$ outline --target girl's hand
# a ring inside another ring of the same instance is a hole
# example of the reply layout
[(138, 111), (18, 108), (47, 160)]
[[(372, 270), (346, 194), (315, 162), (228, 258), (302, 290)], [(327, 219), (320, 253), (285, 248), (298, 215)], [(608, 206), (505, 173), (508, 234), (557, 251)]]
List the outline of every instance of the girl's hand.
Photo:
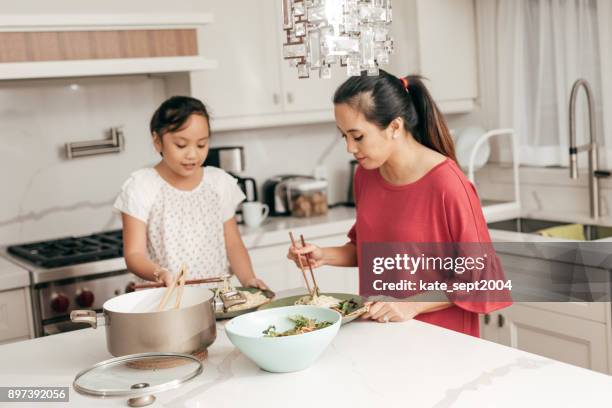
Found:
[(305, 255), (309, 253), (310, 265), (313, 269), (324, 265), (324, 253), (323, 249), (317, 246), (312, 244), (306, 243), (305, 247), (299, 246), (295, 247), (290, 245), (287, 258), (294, 261), (297, 266), (300, 267), (300, 258), (302, 264), (305, 269), (308, 265), (308, 261)]
[(260, 289), (263, 290), (268, 290), (269, 288), (262, 280), (255, 277), (248, 279), (244, 286), (249, 287)]
[(175, 279), (174, 275), (166, 269), (162, 268), (157, 274), (157, 281), (163, 283), (167, 287), (171, 286), (174, 283)]
[(415, 302), (366, 302), (363, 304), (369, 306), (369, 310), (361, 316), (361, 319), (371, 319), (382, 323), (393, 322), (399, 322), (409, 320), (413, 318), (419, 314)]

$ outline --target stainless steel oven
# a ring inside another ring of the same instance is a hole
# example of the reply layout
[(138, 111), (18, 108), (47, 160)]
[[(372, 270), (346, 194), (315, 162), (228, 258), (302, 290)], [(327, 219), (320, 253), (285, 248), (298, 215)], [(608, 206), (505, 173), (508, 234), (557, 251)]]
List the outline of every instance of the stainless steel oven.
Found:
[(122, 235), (120, 230), (79, 237), (74, 237), (10, 246), (4, 249), (4, 255), (12, 261), (29, 270), (31, 282), (31, 292), (34, 328), (36, 337), (69, 331), (85, 327), (69, 321), (70, 311), (78, 309), (93, 309), (101, 312), (103, 303), (113, 297), (131, 291), (135, 278), (126, 268), (122, 252)]

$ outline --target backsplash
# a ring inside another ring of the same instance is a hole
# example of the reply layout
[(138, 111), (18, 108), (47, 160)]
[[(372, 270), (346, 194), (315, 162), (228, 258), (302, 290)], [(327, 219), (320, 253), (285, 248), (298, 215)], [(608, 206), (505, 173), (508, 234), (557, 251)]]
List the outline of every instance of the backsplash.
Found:
[[(3, 192), (0, 204), (0, 245), (91, 233), (120, 227), (120, 219), (112, 213), (112, 204), (123, 182), (133, 170), (156, 164), (159, 157), (153, 148), (148, 131), (148, 122), (154, 110), (166, 96), (163, 79), (143, 76), (3, 82), (0, 94), (0, 158), (3, 170), (0, 175)], [(286, 173), (311, 174), (321, 160), (330, 180), (330, 203), (346, 200), (350, 157), (333, 123), (222, 133), (214, 133), (214, 121), (211, 146), (240, 145), (245, 146), (246, 174), (256, 179), (260, 187), (269, 176)], [(126, 149), (121, 153), (66, 160), (63, 148), (66, 142), (102, 139), (110, 127), (124, 125)]]
[[(130, 172), (155, 160), (155, 152), (149, 140), (147, 123), (152, 111), (165, 96), (164, 83), (161, 79), (152, 79), (142, 76), (108, 78), (96, 78), (69, 80), (23, 81), (3, 83), (0, 94), (0, 156), (3, 170), (0, 174), (0, 183), (3, 187), (3, 198), (0, 204), (0, 244), (37, 240), (74, 234), (85, 234), (117, 226), (110, 212), (111, 204), (122, 182)], [(110, 127), (123, 125), (126, 141), (126, 150), (122, 153), (66, 160), (63, 145), (67, 142), (103, 139)]]
[[(521, 167), (519, 173), (521, 203), (523, 211), (532, 212), (543, 212), (552, 217), (556, 214), (570, 214), (582, 217), (590, 217), (590, 208), (587, 169), (579, 169), (579, 177), (576, 181), (569, 178), (569, 169), (557, 167), (542, 168), (534, 167)], [(513, 180), (512, 170), (509, 166), (491, 163), (475, 173), (477, 191), (481, 198), (497, 200), (513, 200)], [(609, 219), (612, 212), (612, 179), (600, 179), (601, 216)]]

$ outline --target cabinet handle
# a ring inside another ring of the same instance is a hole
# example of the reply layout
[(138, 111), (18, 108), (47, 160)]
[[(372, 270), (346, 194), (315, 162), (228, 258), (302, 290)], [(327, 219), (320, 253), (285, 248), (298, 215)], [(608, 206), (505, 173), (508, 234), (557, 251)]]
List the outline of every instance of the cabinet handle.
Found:
[(485, 314), (484, 317), (484, 321), (485, 325), (488, 325), (490, 322), (491, 318), (490, 314)]
[(288, 93), (287, 94), (287, 101), (290, 105), (291, 104), (295, 101), (294, 100), (293, 96), (291, 92), (290, 92)]
[(273, 103), (276, 105), (278, 105), (280, 101), (279, 95), (276, 93), (274, 93), (273, 96)]
[(505, 323), (505, 319), (503, 315), (499, 314), (498, 317), (498, 327), (503, 327)]

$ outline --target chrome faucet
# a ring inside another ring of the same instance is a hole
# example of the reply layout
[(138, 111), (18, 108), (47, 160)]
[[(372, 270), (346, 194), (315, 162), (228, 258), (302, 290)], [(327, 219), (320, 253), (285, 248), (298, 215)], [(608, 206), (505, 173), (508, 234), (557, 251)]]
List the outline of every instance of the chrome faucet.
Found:
[[(578, 79), (573, 85), (570, 98), (569, 116), (570, 120), (570, 144), (569, 148), (570, 170), (570, 179), (578, 179), (577, 155), (579, 152), (588, 151), (589, 155), (589, 167), (588, 165), (589, 177), (590, 209), (592, 218), (596, 219), (600, 217), (599, 194), (599, 177), (610, 177), (610, 171), (600, 171), (598, 167), (598, 147), (596, 137), (597, 136), (593, 94), (589, 83), (583, 79)], [(589, 126), (590, 136), (589, 143), (581, 146), (576, 146), (576, 101), (578, 92), (581, 86), (584, 88), (587, 99), (589, 114)]]

